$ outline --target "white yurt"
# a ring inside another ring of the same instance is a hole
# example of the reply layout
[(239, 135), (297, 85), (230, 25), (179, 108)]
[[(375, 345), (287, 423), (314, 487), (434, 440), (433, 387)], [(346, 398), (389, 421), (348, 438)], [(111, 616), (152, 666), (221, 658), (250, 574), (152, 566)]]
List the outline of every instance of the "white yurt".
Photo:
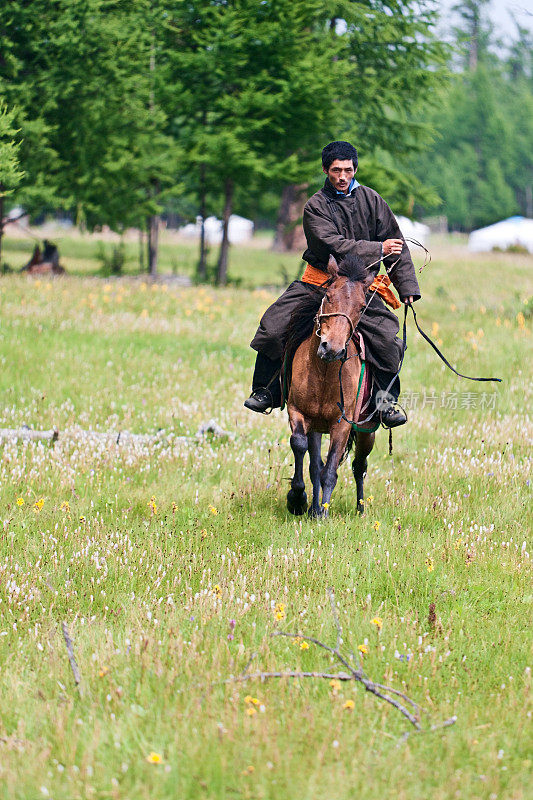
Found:
[(468, 241), (468, 249), (473, 252), (487, 252), (497, 248), (504, 250), (511, 246), (516, 245), (526, 248), (529, 252), (533, 254), (533, 220), (520, 216), (515, 216), (470, 233)]
[[(254, 226), (254, 222), (238, 215), (231, 215), (229, 221), (229, 240), (231, 244), (236, 244), (250, 240), (253, 236)], [(222, 239), (222, 233), (223, 225), (222, 221), (213, 216), (205, 219), (205, 231), (206, 241), (210, 244), (219, 244)], [(185, 236), (192, 238), (199, 238), (201, 231), (201, 217), (197, 217), (196, 222), (186, 225), (180, 229), (180, 233)]]
[(401, 231), (404, 237), (412, 238), (424, 245), (426, 245), (430, 232), (430, 228), (422, 223), (414, 221), (404, 216), (397, 216), (396, 218)]

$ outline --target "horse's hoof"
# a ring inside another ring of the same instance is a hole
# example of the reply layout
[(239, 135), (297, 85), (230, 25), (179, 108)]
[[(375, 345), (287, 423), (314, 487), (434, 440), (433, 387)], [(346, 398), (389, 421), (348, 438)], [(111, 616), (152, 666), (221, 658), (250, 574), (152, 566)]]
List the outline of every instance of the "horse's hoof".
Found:
[(311, 506), (308, 511), (308, 514), (309, 518), (316, 519), (320, 519), (324, 517), (324, 509), (320, 508), (315, 508)]
[(287, 493), (287, 507), (289, 512), (294, 515), (301, 515), (305, 513), (308, 505), (307, 496), (305, 491), (299, 491), (292, 489)]

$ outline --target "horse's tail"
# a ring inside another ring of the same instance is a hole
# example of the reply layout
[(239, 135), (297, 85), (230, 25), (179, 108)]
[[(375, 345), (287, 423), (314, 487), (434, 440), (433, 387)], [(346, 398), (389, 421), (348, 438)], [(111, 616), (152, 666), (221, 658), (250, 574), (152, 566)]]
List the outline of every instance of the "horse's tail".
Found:
[(348, 456), (356, 440), (357, 436), (357, 432), (353, 426), (352, 426), (345, 449), (341, 458), (340, 464), (344, 463)]

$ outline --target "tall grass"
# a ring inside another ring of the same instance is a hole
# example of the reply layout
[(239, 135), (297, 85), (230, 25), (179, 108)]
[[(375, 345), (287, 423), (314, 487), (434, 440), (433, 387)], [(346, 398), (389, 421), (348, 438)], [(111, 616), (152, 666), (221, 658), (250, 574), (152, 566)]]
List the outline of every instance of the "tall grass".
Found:
[[(446, 370), (411, 325), (402, 383), (411, 421), (396, 433), (392, 459), (382, 432), (368, 464), (366, 516), (355, 514), (355, 490), (348, 465), (342, 470), (327, 524), (289, 517), (284, 506), (292, 465), (285, 414), (260, 417), (243, 409), (254, 357), (248, 346), (261, 312), (276, 296), (275, 290), (183, 288), (128, 278), (104, 281), (73, 275), (51, 281), (10, 274), (0, 279), (1, 428), (59, 429), (57, 443), (4, 441), (0, 461), (1, 544), (0, 549), (0, 781), (4, 798), (320, 798), (528, 798), (530, 790), (531, 449), (531, 330), (525, 313), (531, 258), (520, 256), (468, 256), (460, 250), (444, 249), (420, 277), (424, 298), (418, 305), (418, 317), (453, 363), (469, 375), (501, 375), (502, 385), (469, 384)], [(337, 634), (326, 591), (333, 587), (343, 630), (343, 650), (373, 678), (406, 693), (423, 706), (423, 733), (401, 740), (409, 725), (398, 713), (349, 682), (338, 687), (323, 679), (229, 682), (250, 664), (249, 671), (333, 671), (337, 668), (319, 647), (270, 635), (277, 630), (308, 634), (334, 645)], [(276, 270), (277, 256), (260, 250), (254, 263), (243, 248), (239, 256), (257, 286)], [(81, 693), (75, 687), (61, 630), (62, 620), (68, 623), (81, 676)], [(199, 425), (213, 417), (230, 436), (196, 436)], [(152, 440), (116, 440), (119, 430), (154, 435)], [(455, 726), (430, 733), (430, 726), (457, 714)]]

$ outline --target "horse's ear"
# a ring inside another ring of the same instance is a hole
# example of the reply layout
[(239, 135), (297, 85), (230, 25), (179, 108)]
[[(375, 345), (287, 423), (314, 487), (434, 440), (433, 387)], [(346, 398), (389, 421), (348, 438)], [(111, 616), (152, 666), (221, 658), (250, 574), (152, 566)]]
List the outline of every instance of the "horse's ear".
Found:
[(329, 275), (334, 279), (338, 276), (338, 264), (336, 260), (332, 254), (329, 255), (328, 265), (327, 270)]

